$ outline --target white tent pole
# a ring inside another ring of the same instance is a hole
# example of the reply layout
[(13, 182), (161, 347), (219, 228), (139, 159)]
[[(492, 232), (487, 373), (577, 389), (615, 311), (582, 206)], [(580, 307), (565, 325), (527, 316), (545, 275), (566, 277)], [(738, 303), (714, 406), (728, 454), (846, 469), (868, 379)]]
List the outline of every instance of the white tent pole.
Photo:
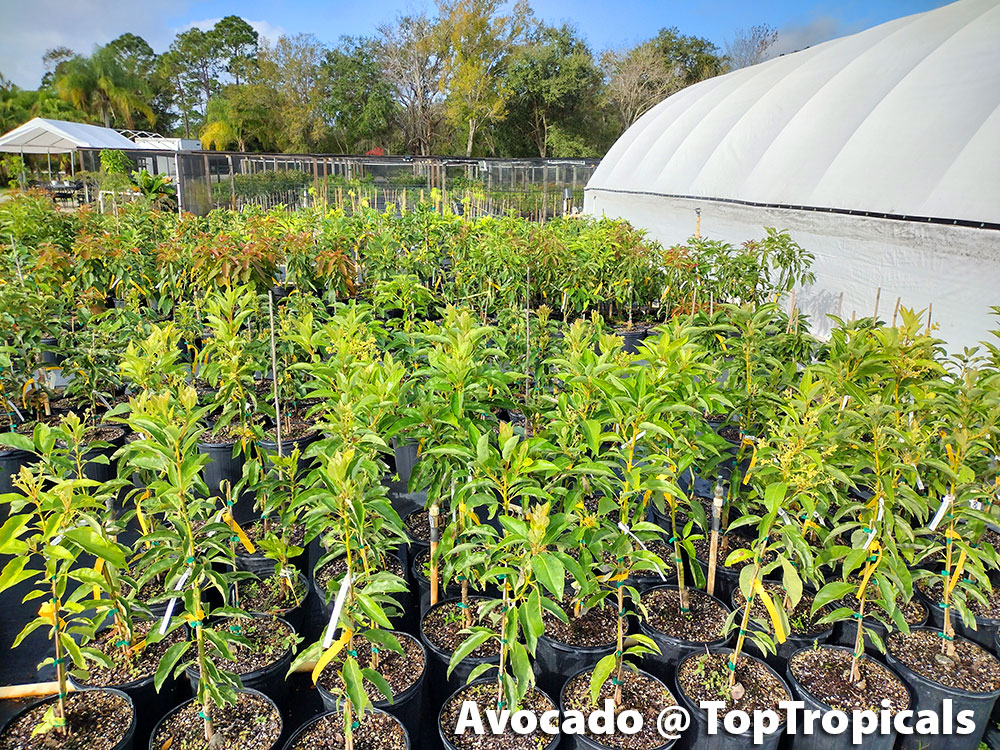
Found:
[(48, 177), (50, 184), (52, 181), (51, 155), (51, 153), (48, 149), (46, 150), (47, 158)]

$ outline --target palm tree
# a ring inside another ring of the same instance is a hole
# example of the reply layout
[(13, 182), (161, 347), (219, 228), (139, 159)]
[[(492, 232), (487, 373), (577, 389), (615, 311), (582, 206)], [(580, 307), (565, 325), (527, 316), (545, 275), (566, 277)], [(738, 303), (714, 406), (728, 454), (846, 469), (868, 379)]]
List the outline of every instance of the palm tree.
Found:
[(133, 113), (139, 112), (151, 120), (155, 117), (148, 103), (148, 92), (144, 81), (128, 76), (115, 54), (106, 47), (98, 47), (90, 57), (76, 56), (59, 67), (54, 85), (60, 96), (82, 111), (101, 119), (106, 127), (110, 127), (113, 117), (117, 123), (119, 117), (126, 128), (134, 127)]

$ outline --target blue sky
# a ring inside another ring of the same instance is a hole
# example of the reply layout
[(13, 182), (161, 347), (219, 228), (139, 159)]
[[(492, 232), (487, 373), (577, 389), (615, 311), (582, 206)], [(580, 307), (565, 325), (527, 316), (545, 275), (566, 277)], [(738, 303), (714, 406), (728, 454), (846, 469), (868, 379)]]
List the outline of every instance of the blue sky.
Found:
[[(41, 57), (45, 50), (62, 44), (83, 53), (128, 31), (142, 35), (159, 52), (165, 48), (177, 32), (193, 25), (204, 26), (225, 15), (236, 14), (248, 19), (265, 36), (305, 32), (315, 34), (321, 41), (333, 43), (342, 35), (367, 35), (380, 23), (410, 10), (433, 10), (434, 4), (425, 0), (383, 0), (377, 3), (335, 0), (172, 0), (138, 3), (122, 0), (0, 0), (0, 18), (6, 31), (0, 44), (0, 73), (22, 87), (35, 87), (42, 73)], [(870, 27), (886, 21), (946, 4), (943, 0), (852, 0), (844, 2), (818, 2), (814, 0), (707, 0), (682, 2), (673, 0), (531, 0), (537, 17), (552, 23), (568, 21), (579, 29), (595, 50), (631, 44), (654, 35), (659, 28), (676, 25), (683, 33), (707, 37), (720, 45), (739, 29), (765, 22), (779, 29), (778, 50), (786, 52)]]

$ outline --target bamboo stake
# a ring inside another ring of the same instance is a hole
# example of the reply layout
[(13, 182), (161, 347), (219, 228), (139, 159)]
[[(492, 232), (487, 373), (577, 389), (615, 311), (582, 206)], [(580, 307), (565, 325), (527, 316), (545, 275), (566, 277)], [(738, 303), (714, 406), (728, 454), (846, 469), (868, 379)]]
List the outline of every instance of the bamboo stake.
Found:
[(524, 406), (525, 426), (525, 437), (530, 439), (530, 427), (528, 423), (528, 408), (530, 389), (530, 280), (530, 265), (526, 270), (526, 294), (525, 317), (526, 351), (525, 374), (525, 402)]
[(901, 297), (898, 296), (896, 300), (893, 315), (892, 322), (892, 326), (896, 328), (897, 318), (898, 312), (900, 307)]
[(925, 335), (930, 333), (931, 329), (932, 313), (932, 303), (929, 303), (928, 308), (927, 320), (926, 329)]
[[(56, 680), (50, 682), (42, 682), (5, 686), (0, 687), (0, 700), (16, 699), (20, 699), (32, 697), (44, 697), (59, 693), (59, 684)], [(66, 688), (68, 692), (74, 692), (75, 688), (72, 683), (67, 683)]]
[(430, 602), (432, 606), (438, 602), (439, 592), (438, 568), (436, 555), (439, 541), (440, 517), (440, 510), (436, 501), (431, 507), (429, 511), (430, 539), (430, 547), (431, 565), (429, 578), (430, 580)]
[(275, 338), (273, 289), (268, 291), (269, 306), (270, 334), (270, 341), (273, 387), (275, 416), (277, 454), (282, 457), (281, 420), (281, 415), (279, 399)]
[(712, 510), (712, 529), (710, 543), (709, 559), (706, 591), (710, 596), (714, 595), (720, 530), (724, 490), (720, 475), (714, 490), (714, 496)]
[(873, 316), (873, 321), (876, 322), (878, 321), (878, 313), (880, 301), (881, 291), (880, 285), (877, 289), (877, 291)]

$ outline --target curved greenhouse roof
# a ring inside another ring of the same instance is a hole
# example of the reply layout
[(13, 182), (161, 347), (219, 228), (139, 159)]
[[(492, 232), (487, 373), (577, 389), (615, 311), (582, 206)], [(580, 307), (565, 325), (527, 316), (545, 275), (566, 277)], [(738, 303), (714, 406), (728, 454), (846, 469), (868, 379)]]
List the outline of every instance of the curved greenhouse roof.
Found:
[(666, 99), (639, 119), (610, 150), (588, 184), (588, 190), (737, 201), (771, 206), (815, 208), (1000, 225), (1000, 0), (963, 0), (939, 9), (906, 17), (694, 85)]

